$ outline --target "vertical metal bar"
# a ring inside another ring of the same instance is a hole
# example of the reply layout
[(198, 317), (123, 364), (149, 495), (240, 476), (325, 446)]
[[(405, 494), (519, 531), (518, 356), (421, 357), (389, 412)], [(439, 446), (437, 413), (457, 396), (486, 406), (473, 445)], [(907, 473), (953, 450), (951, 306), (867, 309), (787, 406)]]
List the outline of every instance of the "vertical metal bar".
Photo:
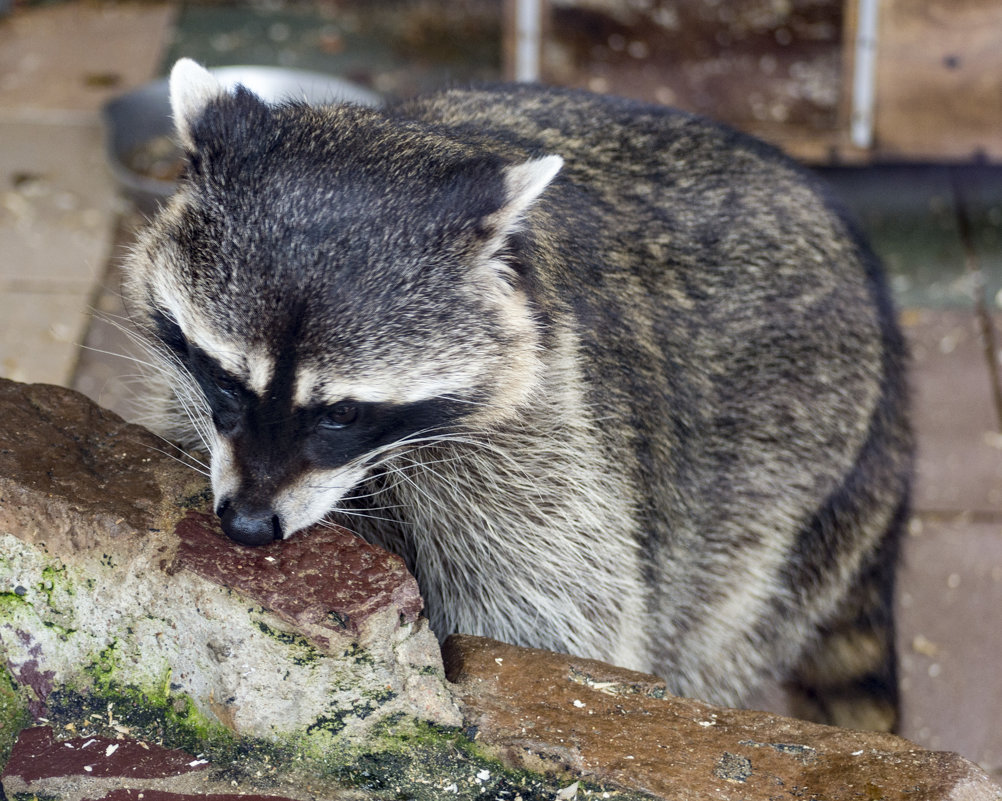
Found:
[(851, 134), (852, 144), (857, 147), (867, 149), (873, 146), (874, 132), (874, 114), (876, 87), (876, 67), (879, 0), (858, 0), (858, 19), (855, 42), (855, 55), (853, 72)]
[(540, 79), (541, 23), (542, 8), (540, 0), (516, 0), (515, 37), (515, 80), (522, 82), (534, 82)]

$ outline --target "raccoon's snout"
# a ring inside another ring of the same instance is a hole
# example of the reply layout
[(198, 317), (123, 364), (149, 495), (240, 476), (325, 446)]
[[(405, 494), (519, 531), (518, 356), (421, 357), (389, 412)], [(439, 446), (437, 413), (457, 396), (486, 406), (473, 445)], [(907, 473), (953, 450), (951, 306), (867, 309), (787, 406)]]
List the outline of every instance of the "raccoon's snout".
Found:
[(283, 538), (282, 528), (278, 517), (270, 508), (242, 510), (228, 499), (222, 502), (217, 511), (224, 533), (232, 540), (243, 545), (254, 546), (264, 545)]

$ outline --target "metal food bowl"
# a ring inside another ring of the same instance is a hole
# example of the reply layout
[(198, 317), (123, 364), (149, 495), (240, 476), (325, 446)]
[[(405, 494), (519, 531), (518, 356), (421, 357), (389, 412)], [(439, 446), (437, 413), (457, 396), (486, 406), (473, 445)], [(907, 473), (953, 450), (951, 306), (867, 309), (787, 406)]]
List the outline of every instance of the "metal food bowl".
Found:
[[(102, 110), (106, 126), (108, 156), (112, 172), (125, 193), (142, 212), (151, 213), (175, 191), (183, 153), (174, 140), (174, 128), (170, 109), (168, 80), (162, 78), (108, 102)], [(271, 104), (285, 100), (306, 101), (314, 106), (343, 102), (372, 106), (382, 105), (379, 95), (342, 79), (319, 73), (280, 68), (251, 66), (234, 66), (210, 70), (228, 88), (241, 84)]]

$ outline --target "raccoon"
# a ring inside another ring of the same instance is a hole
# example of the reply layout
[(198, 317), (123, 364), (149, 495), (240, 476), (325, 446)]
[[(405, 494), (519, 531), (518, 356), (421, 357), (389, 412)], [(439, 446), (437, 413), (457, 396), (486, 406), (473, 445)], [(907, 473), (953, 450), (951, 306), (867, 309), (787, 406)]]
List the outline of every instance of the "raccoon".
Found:
[(251, 546), (280, 540), (319, 522), (338, 522), (404, 558), (420, 584), (431, 626), (441, 638), (458, 631), (600, 659), (662, 676), (673, 693), (738, 707), (771, 681), (787, 681), (802, 717), (861, 728), (892, 729), (898, 708), (891, 603), (898, 538), (907, 515), (911, 454), (903, 344), (880, 265), (837, 206), (805, 171), (757, 140), (688, 113), (617, 98), (525, 85), (446, 91), (383, 108), (267, 104), (243, 87), (227, 91), (200, 65), (182, 59), (170, 74), (171, 105), (188, 168), (178, 192), (141, 236), (126, 266), (130, 310), (167, 376), (175, 402), (208, 451), (216, 511), (229, 538)]

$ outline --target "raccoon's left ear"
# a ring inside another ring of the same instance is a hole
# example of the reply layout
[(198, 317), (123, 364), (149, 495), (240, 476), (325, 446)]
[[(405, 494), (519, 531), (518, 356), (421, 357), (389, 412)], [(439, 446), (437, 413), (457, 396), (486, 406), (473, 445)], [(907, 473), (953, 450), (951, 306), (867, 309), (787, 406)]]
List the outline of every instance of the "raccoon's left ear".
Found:
[(213, 101), (226, 94), (224, 87), (210, 72), (191, 59), (183, 58), (176, 62), (170, 73), (169, 84), (169, 91), (172, 114), (178, 136), (183, 146), (189, 150), (196, 150), (193, 131), (197, 122), (208, 105)]
[(504, 186), (506, 198), (502, 206), (490, 216), (490, 220), (498, 235), (504, 236), (514, 228), (527, 210), (539, 197), (563, 166), (563, 158), (558, 155), (549, 155), (519, 164), (507, 166), (503, 171)]

